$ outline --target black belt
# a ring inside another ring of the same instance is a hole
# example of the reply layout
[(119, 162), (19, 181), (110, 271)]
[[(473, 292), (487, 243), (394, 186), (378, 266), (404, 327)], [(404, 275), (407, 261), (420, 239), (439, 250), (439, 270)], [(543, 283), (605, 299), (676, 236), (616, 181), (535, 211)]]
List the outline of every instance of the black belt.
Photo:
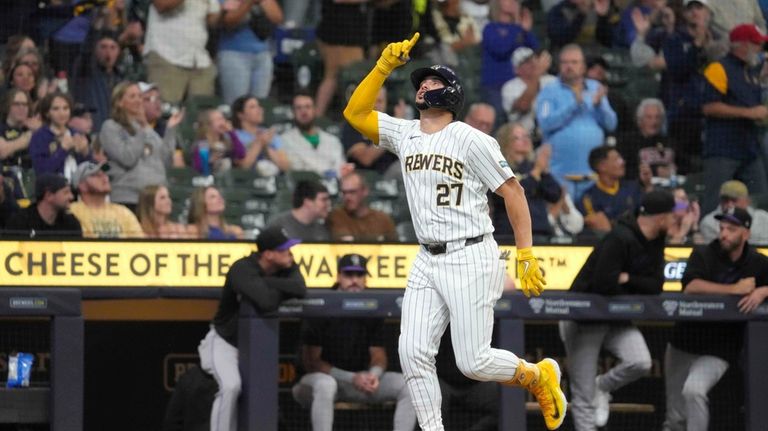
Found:
[[(447, 249), (447, 243), (432, 243), (428, 244), (421, 244), (429, 253), (433, 255), (437, 255), (446, 253)], [(482, 242), (484, 239), (484, 235), (480, 235), (478, 236), (465, 239), (465, 246), (469, 246), (478, 243)]]

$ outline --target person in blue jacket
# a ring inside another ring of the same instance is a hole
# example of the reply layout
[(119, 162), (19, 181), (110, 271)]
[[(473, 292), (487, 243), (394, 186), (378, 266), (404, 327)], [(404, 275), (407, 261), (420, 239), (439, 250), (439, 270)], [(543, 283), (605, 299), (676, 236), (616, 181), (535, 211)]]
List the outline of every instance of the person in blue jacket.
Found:
[[(585, 78), (586, 66), (583, 51), (578, 45), (570, 44), (561, 49), (559, 57), (559, 66), (560, 72), (558, 80), (542, 88), (538, 96), (535, 110), (538, 123), (543, 135), (543, 141), (552, 145), (551, 174), (563, 185), (569, 184), (566, 178), (578, 177), (583, 178), (591, 176), (592, 172), (588, 162), (588, 154), (594, 148), (603, 144), (606, 132), (612, 132), (617, 126), (617, 117), (607, 98), (607, 87), (594, 80)], [(583, 190), (591, 186), (590, 180), (578, 182), (572, 195), (577, 200)]]

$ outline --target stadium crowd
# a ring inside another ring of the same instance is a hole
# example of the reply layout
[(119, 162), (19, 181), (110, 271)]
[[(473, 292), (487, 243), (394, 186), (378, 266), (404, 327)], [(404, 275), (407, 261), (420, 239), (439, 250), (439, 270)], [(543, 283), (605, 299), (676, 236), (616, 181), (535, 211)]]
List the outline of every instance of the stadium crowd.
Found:
[[(76, 237), (236, 240), (255, 237), (270, 225), (284, 227), (290, 237), (308, 241), (417, 242), (402, 190), (400, 162), (348, 126), (340, 116), (351, 86), (359, 81), (387, 42), (403, 40), (418, 30), (423, 37), (412, 53), (412, 64), (445, 64), (458, 69), (468, 101), (462, 120), (497, 139), (505, 158), (524, 186), (533, 221), (534, 243), (593, 243), (651, 229), (643, 227), (661, 213), (672, 213), (661, 235), (655, 231), (642, 243), (707, 244), (729, 241), (747, 251), (732, 259), (756, 259), (748, 245), (768, 245), (768, 63), (765, 56), (767, 0), (362, 0), (358, 1), (262, 0), (49, 0), (8, 2), (0, 14), (1, 91), (0, 154), (3, 181), (0, 190), (0, 227), (4, 238)], [(575, 414), (594, 430), (592, 397), (606, 404), (610, 391), (627, 382), (591, 372), (576, 401)], [(376, 108), (400, 118), (414, 118), (416, 112), (407, 78), (380, 91)], [(703, 269), (685, 279), (694, 283), (740, 283), (748, 312), (764, 298), (760, 273), (727, 280)], [(489, 209), (500, 243), (513, 243), (512, 232), (500, 201), (491, 192)], [(705, 352), (676, 344), (669, 352), (693, 363)], [(672, 406), (667, 429), (678, 429), (688, 411), (683, 404)], [(697, 258), (729, 267), (714, 245)], [(654, 197), (660, 188), (674, 193), (673, 207), (667, 208)], [(686, 392), (687, 369), (681, 369), (673, 390)], [(709, 386), (684, 399), (700, 406)], [(633, 378), (647, 372), (646, 360), (633, 370)], [(724, 234), (723, 223), (748, 230)], [(612, 338), (613, 328), (602, 328), (598, 337)], [(591, 291), (586, 275), (578, 290)], [(729, 364), (715, 361), (721, 376)], [(617, 274), (622, 286), (633, 276)], [(644, 221), (627, 222), (627, 213)]]
[[(252, 238), (267, 225), (287, 222), (328, 231), (328, 235), (310, 235), (305, 239), (416, 241), (404, 203), (379, 200), (381, 187), (397, 195), (401, 169), (396, 157), (377, 148), (344, 122), (339, 112), (354, 81), (345, 72), (374, 59), (385, 42), (402, 39), (418, 30), (425, 36), (412, 55), (414, 64), (441, 63), (457, 68), (469, 97), (463, 120), (496, 138), (525, 186), (538, 243), (593, 242), (607, 233), (623, 213), (636, 211), (641, 195), (658, 187), (674, 189), (678, 200), (676, 232), (668, 241), (676, 244), (699, 243), (713, 239), (712, 217), (734, 206), (750, 212), (758, 233), (768, 229), (768, 143), (763, 127), (768, 121), (765, 97), (768, 79), (764, 64), (765, 19), (756, 0), (744, 0), (732, 8), (705, 0), (576, 0), (525, 2), (516, 0), (366, 1), (351, 3), (265, 0), (153, 1), (64, 0), (13, 6), (3, 13), (2, 58), (3, 103), (0, 148), (3, 178), (2, 217), (5, 236), (68, 235), (64, 226), (48, 223), (26, 226), (10, 223), (14, 213), (44, 198), (45, 174), (63, 175), (73, 189), (73, 214), (80, 221), (99, 227), (81, 230), (86, 237), (225, 239)], [(313, 181), (328, 189), (330, 206), (338, 200), (339, 208), (303, 210), (291, 195), (301, 181)], [(377, 108), (403, 118), (413, 118), (415, 111), (407, 92), (397, 82), (381, 92)], [(88, 198), (94, 178), (75, 175), (83, 163), (100, 163), (106, 179), (97, 203)], [(372, 220), (389, 226), (385, 235), (363, 237), (349, 234), (352, 224), (362, 225)], [(274, 177), (273, 193), (254, 198), (249, 181)], [(503, 217), (494, 216), (497, 240), (512, 241), (511, 230)], [(490, 214), (498, 214), (498, 199), (491, 198)], [(286, 40), (301, 48), (285, 52)], [(760, 244), (768, 240), (757, 234), (751, 240)], [(58, 204), (65, 213), (69, 204), (63, 200)]]

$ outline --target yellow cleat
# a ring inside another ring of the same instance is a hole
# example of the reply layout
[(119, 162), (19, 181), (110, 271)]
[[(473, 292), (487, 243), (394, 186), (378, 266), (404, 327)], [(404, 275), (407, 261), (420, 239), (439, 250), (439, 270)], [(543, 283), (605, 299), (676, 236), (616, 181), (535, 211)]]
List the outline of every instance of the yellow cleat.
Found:
[(556, 430), (561, 426), (565, 417), (567, 408), (567, 400), (560, 386), (561, 374), (559, 366), (556, 361), (547, 358), (536, 364), (531, 364), (521, 359), (513, 379), (505, 384), (526, 388), (535, 396), (542, 412), (548, 430)]

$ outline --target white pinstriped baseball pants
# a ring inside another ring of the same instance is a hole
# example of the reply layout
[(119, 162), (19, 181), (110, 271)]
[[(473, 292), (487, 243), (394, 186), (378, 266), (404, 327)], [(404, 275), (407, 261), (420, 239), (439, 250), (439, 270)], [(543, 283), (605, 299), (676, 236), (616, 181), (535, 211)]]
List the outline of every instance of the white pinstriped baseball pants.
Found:
[(425, 431), (443, 431), (441, 412), (442, 398), (434, 360), (440, 340), (449, 322), (451, 323), (451, 337), (459, 370), (468, 377), (476, 380), (505, 382), (512, 379), (519, 363), (518, 357), (511, 352), (490, 348), (494, 320), (493, 307), (502, 294), (505, 269), (505, 261), (500, 259), (500, 250), (491, 235), (486, 235), (482, 242), (464, 247), (464, 240), (449, 243), (447, 253), (434, 256), (421, 247), (410, 273), (402, 306), (401, 330), (399, 349), (401, 365), (411, 396), (421, 429)]

